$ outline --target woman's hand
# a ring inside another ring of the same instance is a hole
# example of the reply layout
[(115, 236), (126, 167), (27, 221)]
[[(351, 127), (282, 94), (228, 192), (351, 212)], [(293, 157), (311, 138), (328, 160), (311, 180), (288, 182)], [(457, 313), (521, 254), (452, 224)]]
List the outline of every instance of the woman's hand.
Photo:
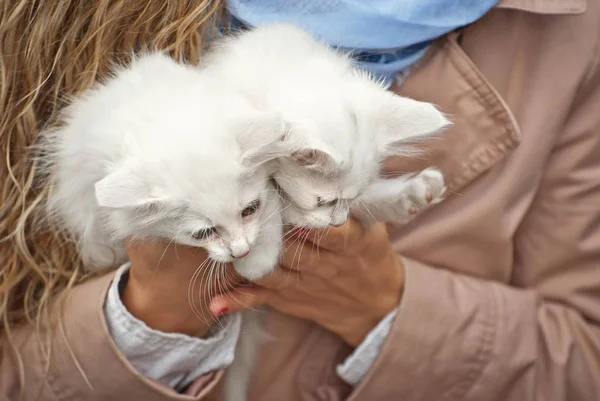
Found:
[(154, 329), (164, 332), (175, 332), (200, 337), (206, 333), (214, 318), (208, 309), (209, 296), (228, 289), (217, 287), (226, 283), (235, 284), (235, 276), (230, 268), (224, 268), (210, 272), (211, 264), (204, 249), (172, 244), (157, 240), (145, 240), (141, 242), (132, 242), (128, 244), (128, 253), (131, 263), (128, 280), (122, 295), (122, 300), (128, 311)]
[(215, 313), (225, 310), (234, 311), (266, 304), (284, 313), (313, 321), (341, 337), (352, 346), (357, 346), (378, 323), (400, 303), (404, 281), (403, 264), (391, 248), (384, 223), (376, 225), (366, 232), (358, 222), (351, 220), (341, 227), (309, 232), (297, 228), (287, 242), (280, 267), (253, 287), (241, 289), (235, 296), (236, 300), (232, 300), (230, 296), (221, 295), (212, 299), (211, 310)]

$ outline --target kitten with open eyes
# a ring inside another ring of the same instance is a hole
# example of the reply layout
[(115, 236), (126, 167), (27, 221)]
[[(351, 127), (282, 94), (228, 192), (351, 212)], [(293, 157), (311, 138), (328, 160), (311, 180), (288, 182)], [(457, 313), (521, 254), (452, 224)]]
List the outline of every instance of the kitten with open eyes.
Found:
[(46, 158), (53, 189), (49, 204), (51, 213), (78, 242), (83, 260), (88, 269), (97, 270), (127, 261), (123, 242), (127, 238), (157, 237), (178, 243), (206, 248), (210, 258), (218, 262), (233, 262), (238, 273), (249, 279), (257, 278), (272, 270), (279, 253), (282, 234), (279, 197), (269, 182), (270, 145), (279, 140), (284, 128), (281, 118), (275, 113), (258, 111), (243, 98), (232, 93), (225, 94), (194, 67), (177, 63), (165, 55), (157, 53), (139, 57), (129, 67), (117, 70), (111, 78), (73, 101), (64, 113), (62, 125), (46, 134)]
[(408, 219), (416, 212), (440, 200), (444, 190), (443, 175), (435, 169), (428, 169), (416, 175), (406, 175), (391, 179), (380, 178), (381, 164), (387, 157), (417, 154), (417, 142), (439, 132), (451, 123), (433, 105), (394, 95), (369, 75), (359, 70), (349, 57), (333, 50), (298, 28), (285, 24), (273, 24), (259, 27), (227, 38), (217, 45), (205, 59), (204, 68), (220, 79), (229, 82), (250, 99), (251, 103), (266, 110), (279, 112), (287, 125), (288, 132), (282, 146), (288, 146), (286, 157), (278, 158), (274, 178), (289, 204), (284, 211), (283, 221), (296, 226), (319, 227), (343, 224), (351, 213), (367, 225), (377, 221), (396, 221)]

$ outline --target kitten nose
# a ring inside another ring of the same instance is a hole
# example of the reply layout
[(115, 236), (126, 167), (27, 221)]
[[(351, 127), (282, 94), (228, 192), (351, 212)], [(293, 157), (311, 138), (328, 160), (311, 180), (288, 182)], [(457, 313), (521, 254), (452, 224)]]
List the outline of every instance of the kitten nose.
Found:
[(249, 248), (248, 250), (241, 252), (237, 253), (231, 252), (231, 256), (236, 259), (240, 259), (246, 256), (247, 256), (250, 252)]
[(240, 235), (232, 239), (229, 245), (229, 249), (231, 257), (237, 259), (243, 258), (243, 257), (247, 256), (250, 251), (250, 245), (244, 237)]
[(344, 225), (348, 219), (348, 216), (346, 215), (344, 216), (337, 216), (333, 217), (331, 221), (330, 220), (330, 225), (334, 227), (339, 227)]

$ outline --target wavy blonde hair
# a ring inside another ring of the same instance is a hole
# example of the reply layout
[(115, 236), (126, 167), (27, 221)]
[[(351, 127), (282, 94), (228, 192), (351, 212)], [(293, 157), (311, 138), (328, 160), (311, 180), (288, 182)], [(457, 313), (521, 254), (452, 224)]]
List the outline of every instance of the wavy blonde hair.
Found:
[(42, 178), (32, 150), (40, 129), (52, 122), (64, 104), (64, 99), (82, 92), (104, 76), (113, 62), (125, 63), (133, 52), (148, 49), (168, 50), (175, 58), (191, 62), (198, 62), (204, 39), (211, 32), (221, 14), (224, 0), (147, 0), (143, 1), (109, 0), (0, 0), (0, 147), (3, 153), (0, 165), (0, 175), (3, 179), (0, 196), (0, 337), (10, 337), (11, 328), (24, 324), (38, 324), (47, 313), (53, 300), (87, 278), (74, 247), (61, 232), (49, 225), (41, 212), (50, 189), (48, 183)]

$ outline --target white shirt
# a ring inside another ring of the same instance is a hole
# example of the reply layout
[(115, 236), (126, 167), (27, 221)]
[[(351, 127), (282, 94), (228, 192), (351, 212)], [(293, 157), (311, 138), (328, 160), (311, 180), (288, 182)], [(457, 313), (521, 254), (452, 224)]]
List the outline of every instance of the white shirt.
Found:
[[(176, 390), (181, 391), (203, 374), (229, 366), (233, 360), (237, 341), (240, 331), (241, 317), (239, 313), (228, 314), (218, 319), (217, 323), (211, 328), (206, 338), (199, 338), (177, 333), (165, 333), (153, 329), (129, 313), (122, 302), (120, 295), (120, 282), (129, 271), (129, 264), (125, 264), (118, 271), (110, 287), (105, 305), (105, 314), (110, 332), (116, 344), (140, 374), (168, 385)], [(337, 374), (350, 385), (357, 385), (363, 379), (379, 352), (391, 328), (397, 309), (387, 316), (369, 333), (365, 339), (343, 363), (337, 367)]]

